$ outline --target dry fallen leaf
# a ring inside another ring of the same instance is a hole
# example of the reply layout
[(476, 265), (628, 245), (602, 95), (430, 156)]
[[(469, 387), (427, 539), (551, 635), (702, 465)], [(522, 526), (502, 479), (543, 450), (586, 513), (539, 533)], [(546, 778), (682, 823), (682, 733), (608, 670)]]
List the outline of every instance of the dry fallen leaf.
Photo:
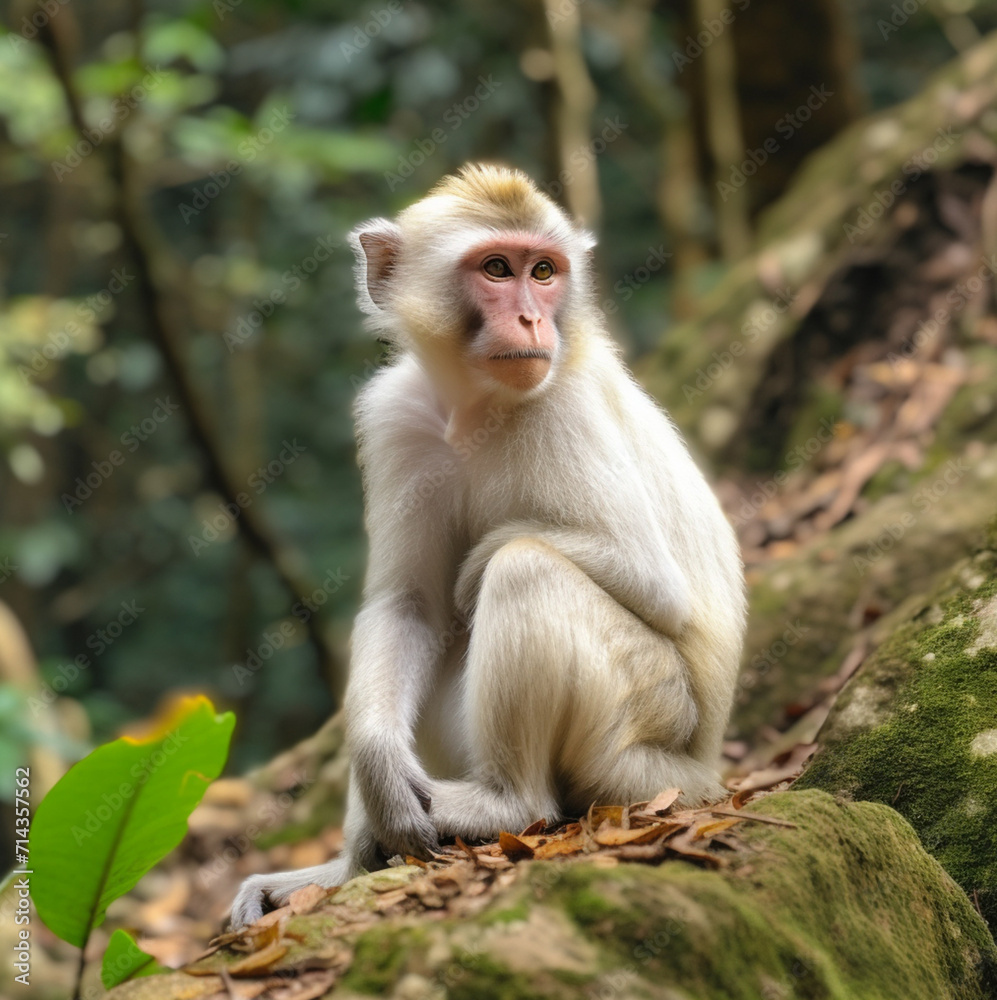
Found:
[(311, 884), (292, 893), (288, 899), (288, 905), (292, 914), (303, 914), (312, 912), (318, 904), (325, 900), (331, 894), (329, 890), (315, 884)]
[(818, 747), (816, 743), (796, 744), (784, 757), (777, 758), (777, 763), (748, 775), (738, 783), (737, 790), (733, 800), (734, 808), (739, 808), (746, 800), (752, 792), (769, 788), (796, 777), (802, 770), (805, 763)]
[(625, 844), (647, 844), (683, 828), (680, 824), (656, 824), (643, 827), (629, 829), (615, 828), (604, 824), (596, 832), (593, 838), (596, 843), (602, 846), (621, 846)]
[(270, 992), (267, 995), (270, 1000), (317, 1000), (328, 995), (337, 982), (337, 973), (327, 970), (316, 970), (300, 973), (295, 979), (265, 980), (264, 984)]
[(534, 851), (533, 847), (515, 835), (505, 832), (500, 832), (498, 842), (501, 849), (509, 859), (513, 861), (528, 859), (534, 857)]
[(379, 894), (374, 903), (375, 910), (379, 912), (385, 912), (406, 901), (409, 895), (408, 890), (408, 885), (400, 888), (390, 889)]
[(283, 907), (264, 915), (243, 933), (243, 941), (249, 944), (253, 952), (259, 951), (279, 941), (282, 935), (282, 925), (290, 914), (290, 907)]
[(744, 817), (735, 817), (710, 821), (702, 824), (695, 828), (694, 840), (707, 840), (716, 834), (721, 833), (743, 821)]
[(749, 821), (759, 822), (791, 829), (796, 829), (797, 825), (789, 821), (759, 814), (735, 811), (722, 808), (713, 808), (710, 810), (714, 815), (727, 816), (734, 816), (743, 821)]
[(670, 839), (667, 845), (670, 850), (683, 856), (704, 862), (709, 867), (717, 868), (724, 865), (720, 858), (700, 848), (692, 846), (692, 842), (695, 838), (695, 832), (693, 828), (688, 828)]
[(642, 805), (639, 809), (635, 806), (631, 817), (647, 817), (651, 818), (663, 816), (670, 810), (681, 794), (681, 789), (671, 788), (660, 793), (648, 803)]
[(614, 826), (621, 827), (625, 810), (623, 806), (598, 806), (594, 804), (590, 807), (587, 815), (587, 819), (592, 829), (597, 829), (603, 822), (607, 820)]
[(546, 819), (539, 819), (527, 827), (520, 835), (520, 837), (524, 837), (542, 834), (546, 830), (547, 823)]
[(228, 966), (227, 970), (229, 974), (235, 977), (245, 977), (258, 975), (268, 970), (288, 953), (288, 946), (278, 943), (273, 943)]
[(561, 856), (569, 856), (586, 850), (590, 843), (590, 838), (587, 833), (582, 830), (580, 824), (574, 823), (559, 835), (546, 838), (544, 843), (534, 848), (534, 856), (538, 859), (548, 859)]
[(223, 992), (214, 996), (223, 997), (227, 1000), (254, 1000), (267, 990), (266, 981), (247, 982), (237, 983), (227, 971), (223, 969), (220, 974), (224, 988)]

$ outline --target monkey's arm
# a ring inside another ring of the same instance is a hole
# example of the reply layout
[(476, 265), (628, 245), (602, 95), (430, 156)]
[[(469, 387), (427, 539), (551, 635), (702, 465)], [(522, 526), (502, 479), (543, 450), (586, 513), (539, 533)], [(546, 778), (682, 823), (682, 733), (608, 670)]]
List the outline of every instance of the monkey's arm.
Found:
[(543, 539), (574, 563), (615, 600), (660, 633), (673, 638), (680, 634), (691, 614), (691, 596), (688, 582), (681, 568), (669, 551), (660, 531), (653, 523), (644, 522), (640, 527), (630, 525), (625, 521), (589, 530), (550, 526), (524, 521), (504, 525), (490, 532), (472, 551), (461, 568), (456, 587), (456, 603), (461, 612), (467, 614), (474, 608), (483, 575), (490, 559), (505, 544), (517, 538), (530, 537)]
[(355, 622), (350, 679), (346, 697), (346, 720), (353, 782), (368, 815), (370, 831), (387, 856), (397, 853), (426, 856), (437, 840), (429, 815), (428, 779), (415, 751), (415, 726), (445, 651), (443, 637), (451, 623), (454, 568), (453, 476), (445, 474), (449, 450), (442, 440), (442, 417), (422, 391), (413, 365), (384, 370), (360, 397), (358, 416), (370, 551), (363, 606)]
[(346, 702), (348, 740), (351, 763), (351, 777), (363, 803), (374, 839), (386, 856), (410, 854), (424, 857), (436, 844), (436, 832), (429, 818), (428, 779), (414, 749), (414, 729), (423, 699), (430, 688), (442, 647), (439, 630), (429, 625), (419, 593), (404, 594), (387, 592), (369, 597), (356, 620), (353, 641), (353, 664)]

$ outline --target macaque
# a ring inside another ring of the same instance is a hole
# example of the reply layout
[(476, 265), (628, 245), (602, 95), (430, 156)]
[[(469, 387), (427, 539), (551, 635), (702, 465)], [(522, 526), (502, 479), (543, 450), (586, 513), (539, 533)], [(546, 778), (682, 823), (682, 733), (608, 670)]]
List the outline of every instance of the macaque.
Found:
[(733, 531), (671, 422), (629, 375), (595, 305), (590, 238), (518, 170), (472, 164), (446, 180), (393, 221), (374, 219), (353, 231), (359, 301), (371, 329), (394, 345), (394, 357), (360, 393), (356, 413), (370, 550), (363, 605), (356, 619), (345, 711), (351, 767), (343, 854), (327, 864), (295, 872), (251, 876), (233, 904), (232, 923), (244, 926), (310, 882), (330, 888), (397, 855), (429, 858), (442, 837), (477, 839), (582, 814), (592, 802), (632, 803), (677, 786), (686, 805), (723, 797), (717, 769), (737, 675), (745, 615), (742, 568)]

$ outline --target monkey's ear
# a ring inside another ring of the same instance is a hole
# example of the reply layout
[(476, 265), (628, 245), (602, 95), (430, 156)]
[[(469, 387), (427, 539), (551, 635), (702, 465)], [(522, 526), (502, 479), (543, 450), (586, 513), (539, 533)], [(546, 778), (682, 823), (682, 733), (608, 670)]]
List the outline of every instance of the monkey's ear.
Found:
[(390, 278), (400, 255), (402, 243), (401, 229), (388, 219), (378, 218), (364, 223), (349, 234), (349, 240), (356, 256), (357, 266), (356, 270), (357, 290), (361, 307), (366, 312), (371, 313), (383, 308), (387, 297)]

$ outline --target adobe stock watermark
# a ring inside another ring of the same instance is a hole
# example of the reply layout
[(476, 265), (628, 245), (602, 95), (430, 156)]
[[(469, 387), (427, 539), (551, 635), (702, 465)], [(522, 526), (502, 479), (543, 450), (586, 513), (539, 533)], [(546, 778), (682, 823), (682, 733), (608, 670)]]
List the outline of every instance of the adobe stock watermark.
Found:
[[(61, 359), (68, 353), (73, 342), (83, 331), (83, 326), (70, 319), (62, 329), (51, 333), (41, 348), (35, 348), (27, 358), (17, 366), (22, 382), (26, 384), (43, 373), (53, 361)], [(111, 277), (106, 287), (100, 291), (90, 295), (77, 306), (76, 313), (84, 323), (94, 324), (107, 309), (115, 296), (130, 284), (135, 277), (124, 268), (111, 271)]]
[(735, 528), (740, 527), (751, 520), (754, 516), (786, 483), (792, 473), (809, 461), (829, 442), (833, 439), (836, 419), (824, 417), (819, 423), (819, 429), (804, 442), (797, 445), (785, 455), (783, 463), (785, 467), (781, 469), (765, 482), (757, 484), (749, 496), (742, 498), (738, 509), (732, 513), (730, 519)]
[(781, 982), (769, 981), (762, 987), (761, 1000), (791, 1000), (800, 996), (799, 987), (800, 981), (811, 975), (815, 968), (797, 956), (787, 971)]
[(616, 282), (613, 287), (614, 297), (605, 299), (603, 303), (603, 310), (607, 315), (612, 315), (619, 311), (619, 301), (628, 302), (638, 289), (649, 282), (653, 276), (661, 270), (673, 254), (665, 251), (663, 245), (650, 248), (643, 264), (639, 266)]
[(693, 383), (684, 383), (682, 389), (687, 402), (703, 395), (730, 370), (736, 361), (747, 353), (747, 347), (775, 324), (778, 319), (791, 305), (795, 296), (790, 288), (776, 290), (773, 298), (762, 307), (751, 311), (751, 315), (742, 323), (741, 336), (730, 342), (726, 348), (711, 352), (711, 361), (697, 369)]
[(545, 4), (547, 21), (550, 27), (555, 27), (562, 22), (572, 16), (573, 13), (585, 0), (562, 0), (557, 6)]
[(201, 535), (189, 535), (187, 540), (194, 555), (199, 557), (203, 549), (227, 534), (246, 508), (284, 473), (287, 468), (307, 449), (294, 438), (290, 441), (284, 439), (280, 453), (264, 466), (259, 467), (247, 477), (245, 490), (239, 492), (232, 501), (222, 501), (217, 505), (218, 513), (201, 521)]
[(409, 514), (423, 506), (454, 476), (461, 462), (465, 461), (478, 451), (507, 422), (511, 411), (501, 405), (490, 407), (481, 422), (473, 431), (468, 431), (460, 438), (450, 443), (457, 458), (447, 457), (441, 460), (437, 467), (427, 471), (420, 476), (417, 483), (410, 490), (402, 507), (404, 513)]
[(19, 567), (13, 561), (10, 556), (5, 556), (0, 562), (0, 584), (4, 583), (12, 577), (17, 571)]
[(255, 649), (247, 648), (244, 663), (232, 664), (232, 672), (238, 684), (243, 685), (271, 659), (275, 653), (281, 649), (294, 638), (297, 628), (293, 622), (285, 619), (272, 631), (264, 631), (262, 640)]
[(156, 399), (156, 404), (152, 412), (138, 424), (134, 424), (120, 436), (119, 440), (125, 450), (112, 450), (104, 460), (91, 460), (92, 471), (88, 472), (85, 477), (78, 476), (75, 481), (75, 488), (72, 493), (64, 492), (61, 498), (64, 507), (68, 513), (73, 513), (108, 479), (113, 475), (114, 471), (125, 463), (129, 454), (133, 454), (142, 444), (148, 440), (171, 415), (180, 409), (180, 405), (168, 397)]
[(938, 159), (940, 154), (948, 150), (961, 135), (950, 128), (938, 127), (936, 137), (932, 144), (906, 160), (901, 168), (902, 177), (896, 178), (887, 188), (876, 190), (871, 201), (859, 209), (854, 224), (846, 222), (842, 225), (850, 243), (862, 238), (874, 227), (876, 222), (891, 208), (899, 197), (906, 192), (909, 186), (923, 176)]
[(72, 825), (70, 830), (77, 847), (93, 836), (144, 786), (151, 776), (169, 760), (190, 737), (182, 734), (178, 728), (170, 732), (163, 740), (160, 746), (132, 765), (130, 769), (131, 781), (120, 782), (116, 790), (102, 793), (101, 804), (85, 813), (83, 825)]
[(750, 691), (762, 679), (785, 657), (792, 647), (811, 631), (810, 627), (802, 624), (799, 618), (792, 622), (788, 623), (780, 636), (765, 649), (753, 656), (749, 665), (738, 678), (738, 693)]
[(10, 45), (15, 51), (28, 42), (36, 40), (40, 31), (44, 29), (62, 6), (69, 4), (70, 0), (43, 0), (36, 4), (30, 15), (22, 17), (20, 28), (13, 28), (8, 36)]
[(433, 647), (437, 656), (441, 656), (460, 638), (469, 634), (470, 628), (470, 623), (463, 615), (457, 614), (449, 622), (447, 628), (432, 637)]
[(889, 19), (878, 19), (877, 26), (884, 41), (888, 41), (890, 36), (901, 28), (926, 4), (928, 0), (902, 0), (902, 2), (896, 3), (891, 6)]
[(28, 705), (34, 718), (49, 706), (79, 678), (82, 673), (90, 669), (95, 661), (120, 638), (128, 627), (138, 620), (147, 608), (138, 605), (137, 600), (121, 601), (119, 614), (87, 636), (84, 644), (90, 653), (79, 653), (71, 661), (59, 665), (52, 680), (42, 684), (37, 694), (29, 696)]
[(166, 77), (158, 65), (152, 70), (148, 71), (141, 81), (124, 94), (114, 98), (111, 102), (109, 112), (94, 125), (85, 129), (75, 144), (66, 147), (64, 159), (51, 162), (57, 180), (61, 182), (113, 132), (117, 124), (129, 116), (149, 94)]
[(364, 358), (363, 370), (361, 374), (351, 373), (350, 378), (351, 386), (355, 389), (361, 389), (381, 370), (382, 366), (376, 361), (369, 358)]
[[(743, 187), (747, 182), (767, 160), (781, 149), (781, 143), (774, 135), (770, 135), (757, 148), (747, 150), (744, 160), (738, 165), (731, 165), (729, 181), (718, 181), (716, 185), (723, 201)], [(834, 92), (827, 90), (825, 83), (819, 86), (811, 85), (809, 97), (793, 111), (787, 113), (777, 120), (773, 130), (786, 142), (799, 130), (834, 96)]]
[(949, 461), (939, 475), (930, 483), (916, 490), (911, 501), (912, 510), (906, 510), (895, 520), (883, 525), (882, 529), (868, 544), (863, 554), (853, 555), (852, 565), (859, 575), (863, 576), (904, 538), (906, 534), (918, 524), (920, 518), (949, 493), (952, 488), (959, 483), (970, 470), (961, 457)]
[(993, 254), (988, 257), (984, 256), (977, 270), (963, 281), (959, 282), (946, 293), (945, 305), (936, 309), (932, 316), (922, 322), (912, 336), (906, 340), (898, 351), (890, 351), (886, 358), (893, 368), (911, 358), (927, 345), (934, 341), (948, 325), (954, 315), (958, 314), (993, 278), (997, 271), (997, 254)]
[(303, 623), (307, 623), (329, 599), (341, 589), (343, 585), (351, 579), (341, 568), (334, 570), (330, 569), (320, 585), (307, 595), (303, 595), (300, 601), (296, 602), (292, 608), (292, 614)]
[(383, 8), (370, 10), (368, 20), (356, 28), (351, 42), (342, 42), (339, 48), (348, 64), (353, 57), (369, 46), (372, 40), (377, 37), (396, 15), (402, 11), (403, 7), (401, 0), (390, 0)]
[(558, 199), (566, 187), (573, 183), (576, 171), (581, 171), (589, 166), (629, 127), (629, 123), (622, 122), (618, 116), (611, 118), (607, 116), (604, 120), (602, 131), (586, 144), (573, 151), (568, 157), (566, 166), (558, 175), (556, 179), (545, 184), (544, 189), (551, 198)]
[(29, 766), (15, 767), (14, 776), (13, 826), (15, 867), (10, 873), (11, 878), (18, 877), (11, 885), (8, 897), (13, 897), (13, 912), (2, 916), (13, 915), (13, 924), (17, 927), (16, 938), (12, 945), (14, 980), (22, 985), (30, 985), (32, 952), (31, 939), (31, 915), (30, 886), (33, 869), (29, 867), (30, 861), (31, 774)]
[(243, 0), (213, 0), (212, 7), (215, 16), (222, 22), (226, 15), (232, 12), (242, 4)]
[(733, 6), (722, 9), (716, 18), (706, 18), (702, 20), (702, 27), (695, 36), (687, 35), (684, 48), (673, 50), (672, 60), (678, 72), (682, 73), (686, 67), (692, 64), (734, 22), (738, 13), (743, 13), (750, 5), (750, 0), (734, 0)]
[[(271, 659), (273, 655), (292, 640), (296, 632), (296, 624), (285, 618), (273, 631), (264, 631), (262, 640), (255, 649), (246, 649), (244, 662), (232, 665), (232, 672), (238, 684), (243, 685)], [(340, 568), (335, 570), (329, 570), (322, 583), (309, 594), (302, 597), (292, 608), (292, 614), (303, 623), (307, 623), (318, 610), (334, 594), (351, 578)]]
[(199, 215), (231, 183), (231, 179), (241, 173), (245, 165), (253, 162), (288, 126), (297, 115), (285, 106), (274, 111), (267, 123), (258, 130), (255, 135), (241, 141), (236, 149), (239, 159), (230, 159), (222, 170), (209, 173), (210, 180), (196, 188), (190, 202), (184, 201), (179, 204), (178, 210), (185, 225), (189, 225), (191, 219)]
[(683, 923), (670, 916), (656, 926), (654, 933), (643, 938), (631, 950), (632, 959), (625, 965), (616, 965), (599, 977), (598, 982), (592, 990), (585, 993), (587, 1000), (618, 1000), (632, 997), (645, 991), (634, 989), (642, 976), (641, 969), (667, 953), (670, 948), (682, 945), (682, 941), (689, 932)]
[(413, 175), (416, 169), (420, 166), (463, 125), (466, 120), (480, 108), (502, 85), (501, 81), (497, 81), (490, 75), (478, 77), (478, 85), (470, 95), (460, 102), (455, 102), (442, 116), (443, 125), (435, 128), (426, 136), (415, 141), (413, 149), (404, 156), (400, 157), (394, 171), (384, 171), (384, 178), (389, 190), (393, 190)]
[(200, 865), (196, 877), (196, 882), (201, 889), (208, 889), (248, 852), (256, 846), (256, 840), (282, 820), (302, 795), (314, 784), (317, 776), (297, 771), (290, 776), (291, 786), (298, 790), (296, 796), (284, 790), (266, 799), (260, 806), (255, 808), (251, 819), (241, 833), (228, 837), (225, 846), (215, 853), (210, 861)]
[(298, 290), (305, 281), (318, 271), (320, 264), (329, 260), (336, 248), (331, 234), (317, 239), (310, 255), (284, 272), (281, 278), (281, 285), (273, 290), (263, 299), (253, 299), (251, 311), (239, 317), (234, 329), (226, 331), (222, 338), (231, 353), (243, 345), (261, 329), (265, 320), (272, 316), (277, 307), (286, 303), (288, 295)]

